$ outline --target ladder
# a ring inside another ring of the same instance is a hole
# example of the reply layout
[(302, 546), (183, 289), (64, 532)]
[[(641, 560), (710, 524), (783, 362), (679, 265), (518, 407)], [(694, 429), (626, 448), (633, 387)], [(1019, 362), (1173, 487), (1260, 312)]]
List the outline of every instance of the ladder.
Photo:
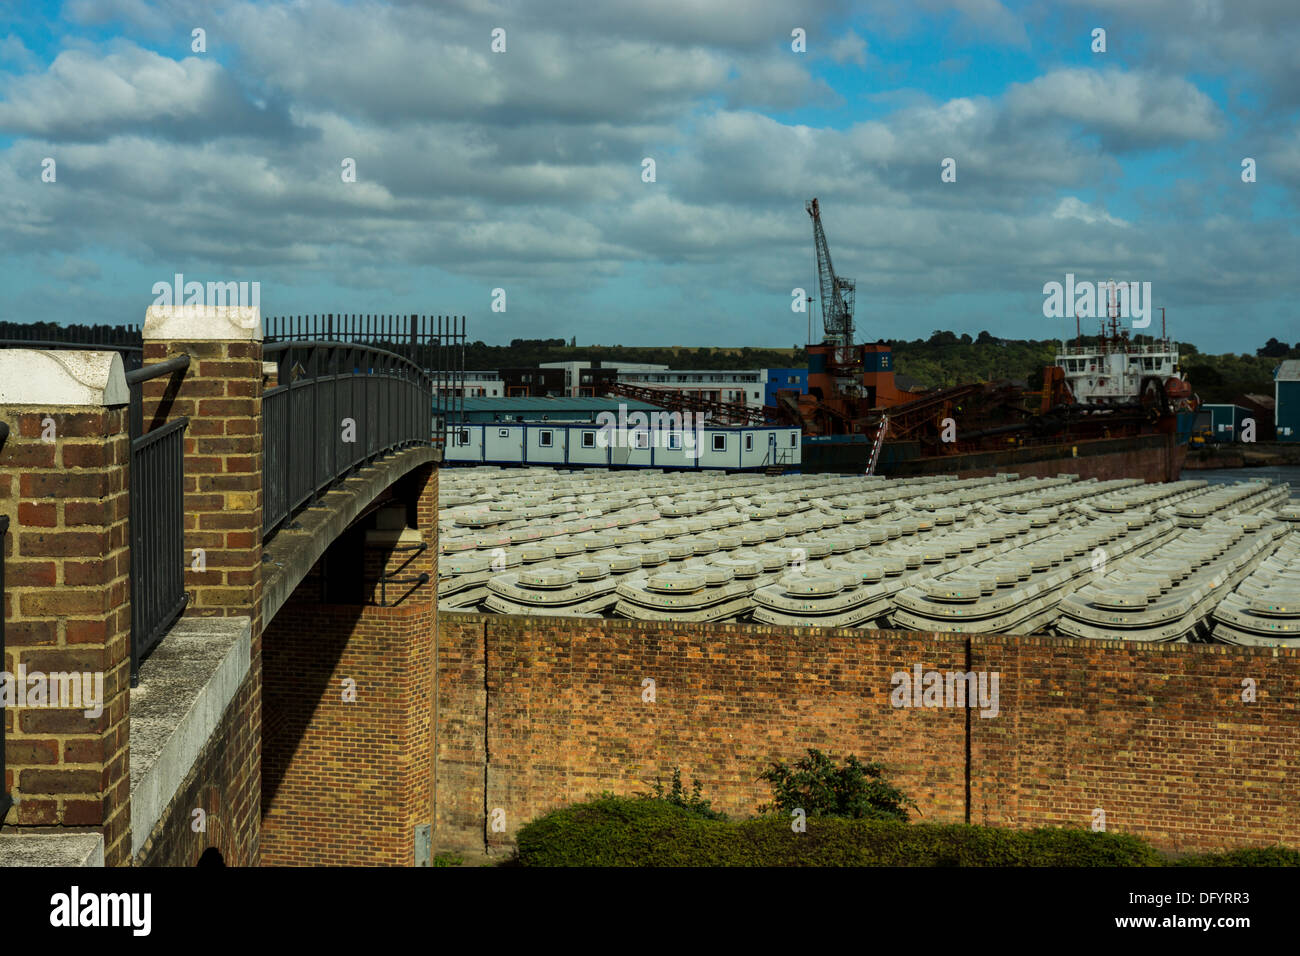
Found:
[(887, 414), (882, 416), (879, 428), (876, 437), (874, 441), (868, 466), (865, 473), (868, 477), (874, 475), (875, 471), (888, 427), (889, 418)]

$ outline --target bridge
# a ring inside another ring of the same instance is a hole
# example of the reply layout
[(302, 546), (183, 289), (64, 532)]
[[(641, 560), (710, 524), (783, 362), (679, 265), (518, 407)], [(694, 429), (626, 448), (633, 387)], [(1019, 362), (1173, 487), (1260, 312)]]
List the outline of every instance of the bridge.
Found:
[(437, 473), (443, 440), (442, 415), (463, 342), (463, 320), (317, 320), (264, 322), (256, 309), (186, 307), (149, 310), (138, 338), (70, 347), (68, 342), (24, 342), (0, 348), (0, 638), (5, 676), (0, 744), (0, 865), (428, 864), (432, 847), (436, 639)]

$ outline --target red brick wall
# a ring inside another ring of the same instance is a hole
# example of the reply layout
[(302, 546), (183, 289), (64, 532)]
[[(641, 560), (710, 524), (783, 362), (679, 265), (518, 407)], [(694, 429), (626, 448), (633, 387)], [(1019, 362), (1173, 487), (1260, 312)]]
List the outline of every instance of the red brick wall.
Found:
[[(185, 373), (149, 380), (141, 385), (145, 432), (188, 415), (184, 444), (184, 538), (185, 586), (190, 598), (184, 613), (188, 616), (248, 616), (251, 621), (250, 670), (244, 682), (141, 854), (141, 862), (191, 866), (207, 846), (217, 846), (229, 865), (255, 865), (259, 858), (262, 725), (262, 408), (263, 370), (261, 341), (193, 341), (145, 339), (144, 363), (153, 364), (183, 353), (192, 357)], [(190, 815), (195, 808), (205, 809), (212, 824), (208, 833), (193, 833)], [(195, 569), (194, 549), (202, 549), (205, 569)]]
[[(6, 708), (7, 748), (6, 786), (19, 802), (7, 818), (12, 825), (96, 827), (104, 833), (107, 865), (125, 863), (129, 852), (129, 758), (127, 725), (130, 661), (128, 434), (125, 406), (87, 412), (18, 406), (0, 410), (12, 431), (0, 454), (0, 512), (10, 516), (10, 532), (4, 537), (6, 641), (4, 669), (13, 674), (21, 663), (28, 672), (104, 672), (104, 710), (100, 718), (86, 718), (82, 709)], [(46, 418), (53, 421), (53, 441), (45, 441)]]
[[(135, 859), (136, 865), (189, 867), (197, 864), (200, 856), (210, 847), (216, 847), (227, 866), (252, 866), (258, 863), (260, 776), (253, 775), (256, 746), (251, 718), (256, 688), (250, 676), (246, 678), (196, 760), (195, 764), (154, 828), (152, 835)], [(195, 808), (205, 811), (205, 829), (198, 833), (193, 828)]]
[[(985, 637), (972, 642), (973, 665), (1001, 672), (1002, 718), (972, 721), (972, 822), (1022, 827), (1088, 825), (1094, 809), (1104, 810), (1107, 829), (1135, 834), (1166, 850), (1197, 850), (1273, 844), (1300, 845), (1300, 777), (1295, 772), (1300, 736), (1300, 650), (1244, 649), (1223, 646), (1167, 644), (1153, 646), (1022, 637)], [(1241, 701), (1245, 678), (1255, 680), (1257, 702)]]
[[(426, 465), (403, 480), (403, 492), (414, 497), (421, 531), (429, 548), (405, 565), (402, 576), (431, 572), (431, 579), (393, 607), (319, 604), (319, 569), (309, 575), (267, 628), (262, 650), (266, 718), (262, 746), (262, 800), (261, 863), (268, 865), (412, 865), (414, 858), (414, 828), (433, 823), (433, 748), (436, 555), (437, 469)], [(355, 680), (356, 701), (343, 700), (344, 680)]]
[[(699, 777), (706, 797), (731, 814), (751, 814), (771, 793), (755, 776), (769, 760), (798, 758), (808, 747), (885, 762), (928, 822), (963, 822), (967, 811), (967, 741), (970, 736), (970, 822), (1017, 826), (1090, 825), (1094, 807), (1106, 810), (1108, 830), (1135, 833), (1171, 850), (1283, 843), (1300, 846), (1300, 780), (1290, 775), (1300, 734), (1300, 651), (1262, 651), (1186, 645), (1147, 647), (1016, 637), (966, 638), (943, 635), (731, 625), (674, 625), (443, 613), (440, 631), (437, 845), (441, 850), (482, 848), (488, 813), (506, 810), (506, 832), (486, 834), (490, 844), (504, 844), (528, 819), (603, 790), (632, 794), (680, 766), (685, 781)], [(1000, 716), (989, 719), (959, 708), (896, 709), (890, 705), (891, 674), (920, 662), (924, 669), (965, 671), (968, 643), (971, 668), (999, 671)], [(1258, 679), (1259, 703), (1240, 703), (1241, 678)], [(641, 680), (656, 679), (657, 702), (642, 703)]]

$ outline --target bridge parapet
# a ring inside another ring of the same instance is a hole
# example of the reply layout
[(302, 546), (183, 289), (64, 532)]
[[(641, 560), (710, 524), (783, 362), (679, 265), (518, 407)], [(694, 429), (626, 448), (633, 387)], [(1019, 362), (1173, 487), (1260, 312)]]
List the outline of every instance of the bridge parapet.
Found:
[(0, 419), (10, 424), (10, 434), (0, 454), (0, 513), (8, 517), (9, 534), (4, 537), (6, 641), (4, 663), (10, 707), (5, 788), (16, 798), (6, 822), (29, 827), (94, 827), (103, 833), (106, 859), (120, 859), (129, 841), (128, 713), (131, 632), (128, 535), (128, 391), (121, 357), (117, 353), (0, 349)]
[[(0, 861), (37, 863), (50, 842), (99, 835), (104, 864), (187, 864), (214, 848), (229, 864), (325, 859), (401, 863), (427, 857), (432, 811), (432, 693), (438, 454), (431, 441), (432, 386), (428, 373), (407, 358), (370, 345), (296, 340), (264, 348), (256, 310), (178, 308), (148, 311), (135, 369), (127, 373), (117, 352), (0, 348), (0, 417), (14, 433), (0, 451), (0, 542), (7, 567), (5, 669), (91, 675), (102, 682), (102, 693), (86, 707), (24, 701), (4, 715), (9, 732), (3, 790), (16, 798), (0, 841)], [(323, 772), (336, 784), (341, 808), (372, 792), (375, 770), (340, 757), (323, 768), (313, 748), (317, 740), (369, 747), (382, 740), (384, 784), (394, 795), (358, 857), (329, 858), (321, 842), (264, 823), (273, 809), (281, 820), (310, 820), (320, 807), (312, 781)], [(300, 596), (280, 631), (278, 678), (287, 697), (301, 698), (305, 671), (325, 681), (323, 695), (294, 716), (296, 734), (276, 742), (276, 803), (263, 808), (263, 628), (310, 571), (321, 589), (330, 548), (335, 554), (331, 579), (356, 583), (327, 589), (332, 611)], [(352, 622), (333, 634), (340, 660), (317, 662), (320, 622)], [(339, 707), (335, 684), (356, 679), (362, 687), (359, 707)], [(271, 486), (279, 486), (273, 519), (264, 521)]]

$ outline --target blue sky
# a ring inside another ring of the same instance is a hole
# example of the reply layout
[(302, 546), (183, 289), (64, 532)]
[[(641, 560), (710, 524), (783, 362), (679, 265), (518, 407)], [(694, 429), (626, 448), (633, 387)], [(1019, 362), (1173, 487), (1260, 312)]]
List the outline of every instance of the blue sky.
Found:
[[(1252, 351), (1270, 337), (1300, 342), (1297, 197), (1300, 186), (1300, 22), (1289, 0), (1110, 0), (1092, 4), (940, 0), (798, 3), (756, 0), (374, 2), (227, 3), (222, 0), (74, 0), (65, 3), (0, 1), (0, 282), (0, 320), (141, 322), (156, 281), (260, 281), (263, 313), (422, 312), (467, 314), (471, 339), (572, 336), (582, 344), (768, 346), (803, 344), (808, 319), (789, 310), (794, 287), (812, 288), (812, 234), (803, 201), (818, 195), (837, 271), (858, 281), (858, 338), (916, 338), (938, 329), (1032, 338), (1059, 336), (1070, 323), (1044, 318), (1042, 285), (1065, 277), (1148, 281), (1175, 334), (1207, 351)], [(943, 158), (956, 159), (957, 182), (940, 182)], [(1241, 182), (1242, 158), (1257, 161), (1257, 182)], [(342, 182), (340, 162), (356, 159), (357, 182)], [(491, 52), (493, 28), (506, 29), (507, 51)], [(506, 289), (506, 312), (491, 312), (492, 289)], [(1091, 51), (1093, 28), (1106, 29), (1106, 53)], [(656, 182), (642, 182), (642, 158), (656, 160)], [(44, 158), (56, 160), (57, 181), (41, 182)], [(206, 30), (207, 51), (191, 50), (193, 28)], [(806, 30), (806, 52), (791, 50), (793, 28)]]

